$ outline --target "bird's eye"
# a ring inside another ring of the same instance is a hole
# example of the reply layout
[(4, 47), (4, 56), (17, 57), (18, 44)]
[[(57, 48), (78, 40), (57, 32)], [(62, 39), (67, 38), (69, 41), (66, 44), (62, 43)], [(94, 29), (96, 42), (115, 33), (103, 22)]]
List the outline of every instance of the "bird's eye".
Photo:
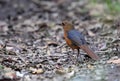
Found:
[(66, 24), (62, 22), (63, 27), (64, 25)]

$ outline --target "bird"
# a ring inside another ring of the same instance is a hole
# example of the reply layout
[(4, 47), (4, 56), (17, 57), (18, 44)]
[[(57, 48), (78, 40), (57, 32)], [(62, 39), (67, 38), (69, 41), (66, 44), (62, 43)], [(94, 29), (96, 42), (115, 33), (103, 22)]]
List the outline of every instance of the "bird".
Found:
[[(78, 53), (77, 54), (77, 58), (78, 58), (80, 54), (79, 53), (81, 48), (84, 52), (86, 52), (88, 56), (92, 58), (94, 60), (99, 60), (99, 56), (94, 53), (88, 46), (83, 34), (79, 31), (76, 29), (75, 29), (73, 24), (66, 20), (64, 22), (63, 20), (61, 24), (63, 27), (64, 33), (64, 37), (67, 44), (71, 49), (72, 47), (73, 53), (76, 48)], [(81, 59), (81, 56), (80, 57)]]

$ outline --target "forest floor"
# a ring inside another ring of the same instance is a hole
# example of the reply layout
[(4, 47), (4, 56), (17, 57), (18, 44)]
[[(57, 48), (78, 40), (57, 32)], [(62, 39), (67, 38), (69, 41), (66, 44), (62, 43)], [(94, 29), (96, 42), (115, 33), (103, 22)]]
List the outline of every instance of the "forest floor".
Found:
[[(0, 0), (0, 81), (120, 81), (120, 17), (117, 15), (111, 15), (104, 4), (94, 4), (86, 0), (11, 0)], [(89, 47), (94, 50), (95, 53), (100, 57), (100, 61), (95, 61), (87, 57), (85, 52), (81, 51), (81, 55), (84, 60), (83, 63), (75, 62), (77, 53), (73, 54), (72, 50), (66, 45), (63, 35), (63, 28), (59, 25), (63, 20), (67, 20), (72, 22), (76, 28), (84, 34)]]

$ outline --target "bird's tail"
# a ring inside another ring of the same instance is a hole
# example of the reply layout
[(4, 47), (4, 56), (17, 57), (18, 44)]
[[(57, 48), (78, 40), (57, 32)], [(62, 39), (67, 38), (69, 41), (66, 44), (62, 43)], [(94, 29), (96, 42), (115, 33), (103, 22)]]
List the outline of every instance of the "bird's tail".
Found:
[(91, 58), (95, 60), (99, 60), (99, 56), (98, 56), (86, 45), (81, 45), (80, 48), (86, 52)]

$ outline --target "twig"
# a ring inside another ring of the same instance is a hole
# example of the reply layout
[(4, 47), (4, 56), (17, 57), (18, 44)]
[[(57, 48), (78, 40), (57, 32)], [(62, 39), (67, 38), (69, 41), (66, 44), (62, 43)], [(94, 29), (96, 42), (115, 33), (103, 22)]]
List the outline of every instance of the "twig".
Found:
[(65, 43), (64, 43), (58, 47), (53, 50), (55, 50), (64, 46), (65, 45), (67, 44)]
[(25, 60), (21, 55), (20, 57), (20, 53), (16, 53), (16, 54), (18, 57), (19, 58), (27, 65), (26, 61)]

